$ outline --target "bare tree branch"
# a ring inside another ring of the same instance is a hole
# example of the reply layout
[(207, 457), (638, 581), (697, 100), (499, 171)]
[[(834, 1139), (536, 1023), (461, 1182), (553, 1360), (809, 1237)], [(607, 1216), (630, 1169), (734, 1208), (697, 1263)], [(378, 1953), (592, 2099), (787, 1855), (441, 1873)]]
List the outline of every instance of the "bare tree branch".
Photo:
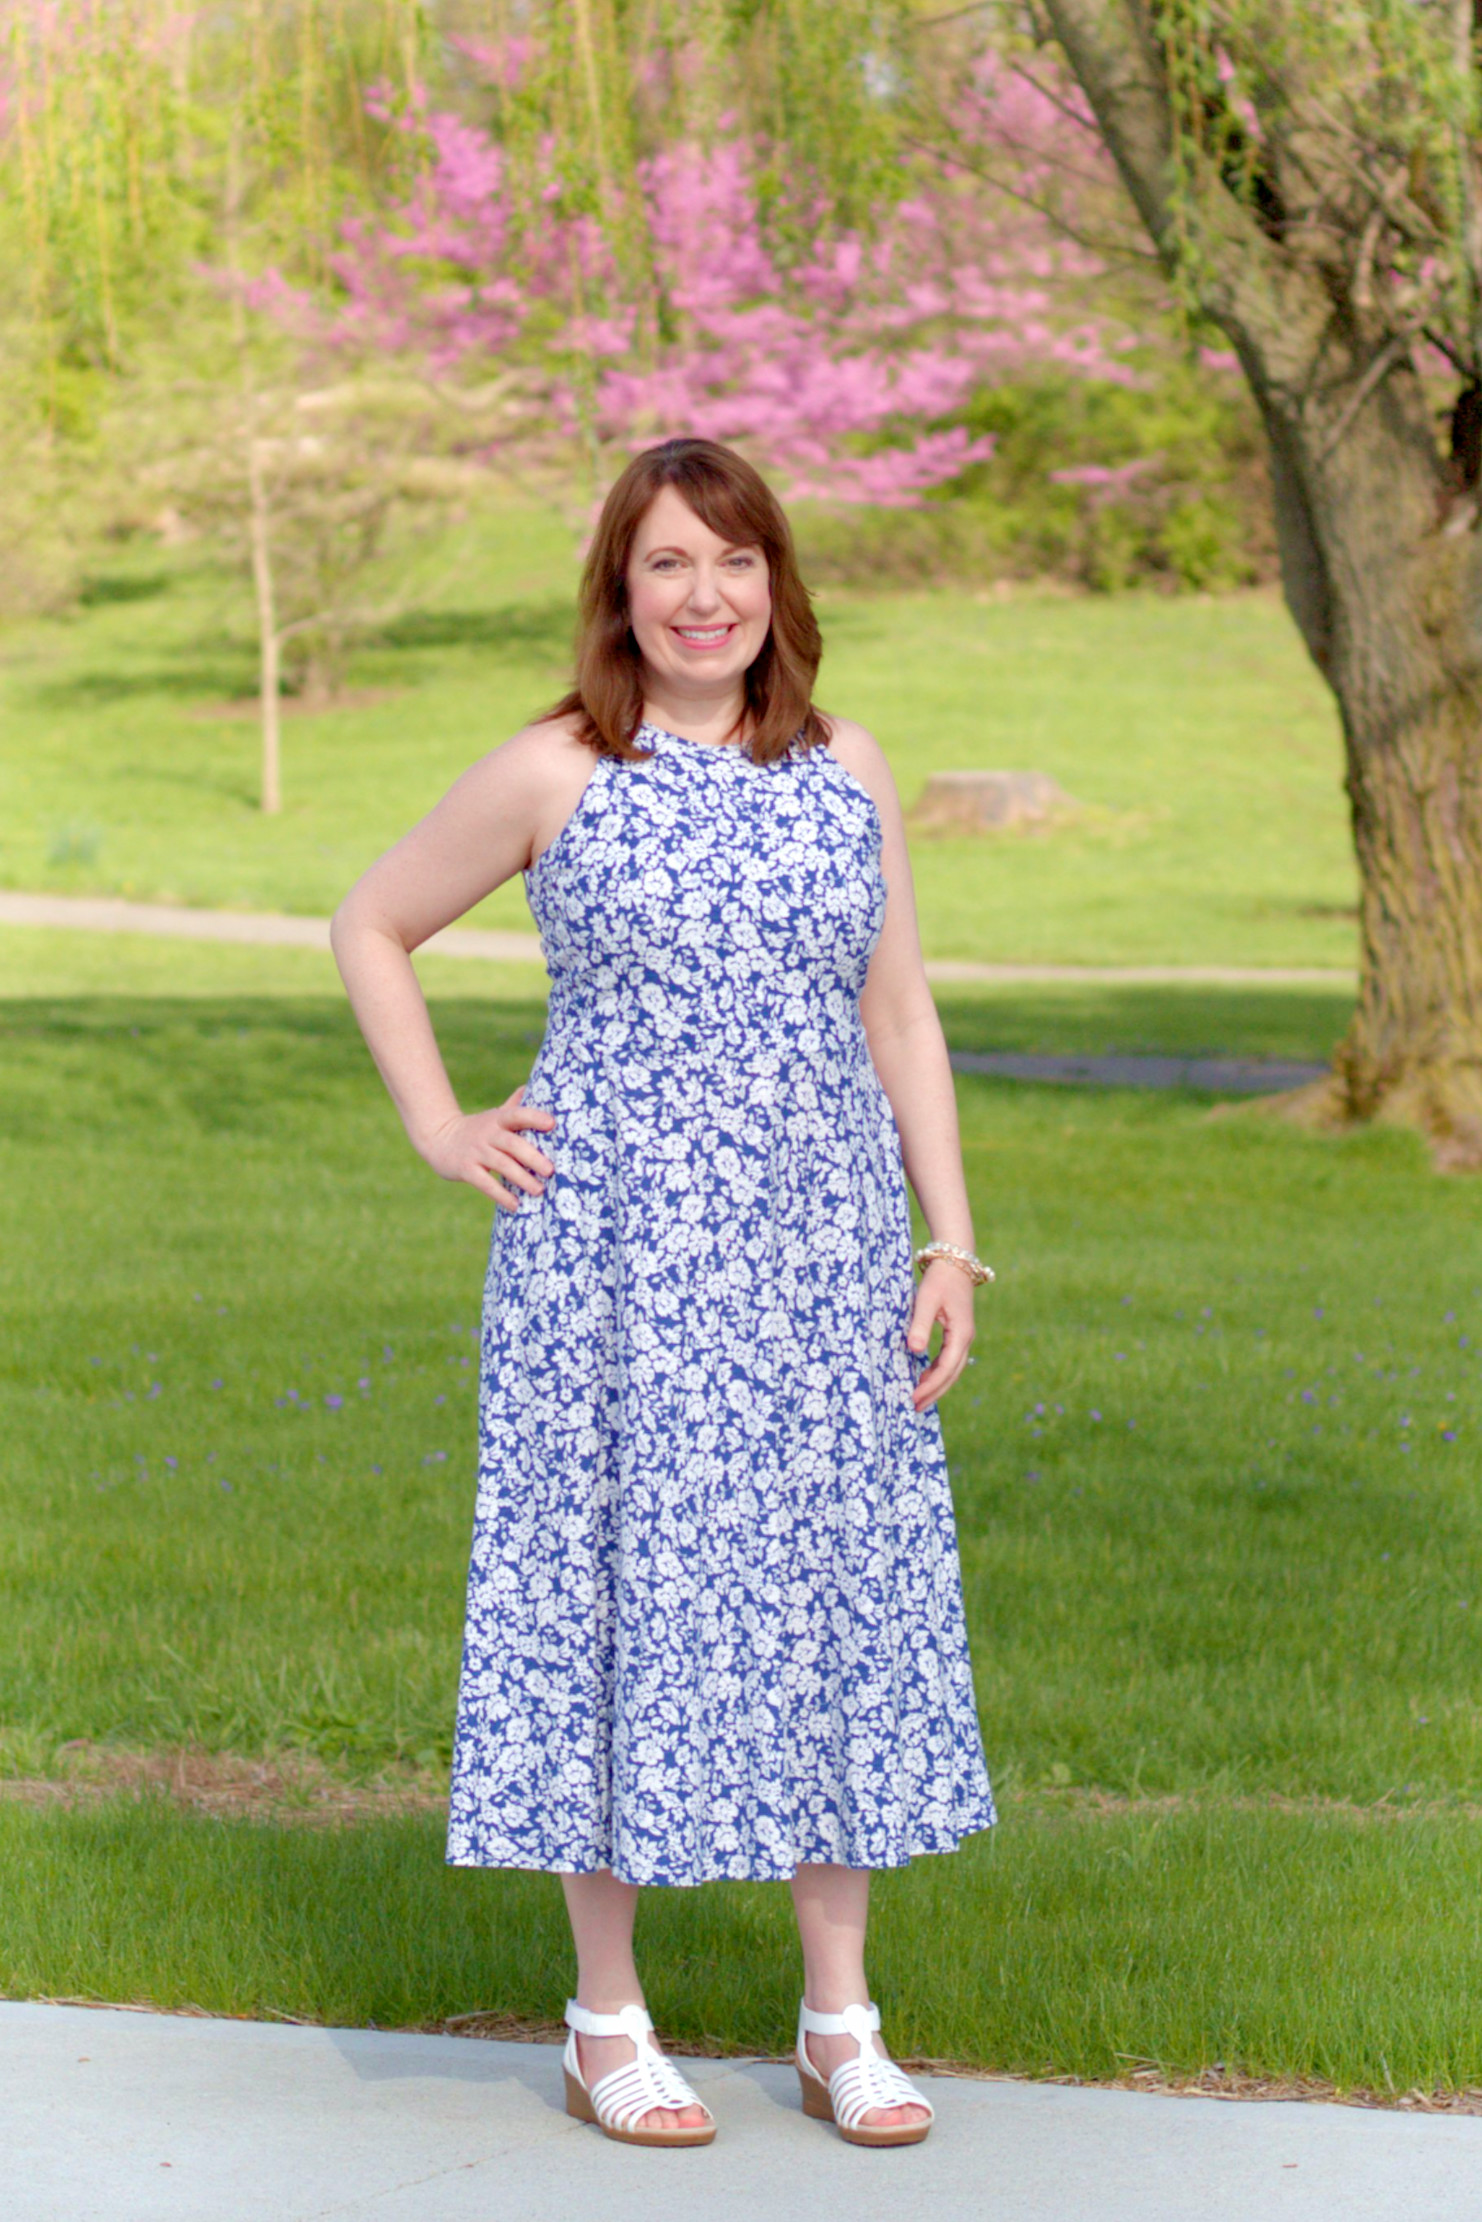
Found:
[(1021, 63), (1009, 56), (1007, 63), (1010, 72), (1027, 84), (1043, 99), (1083, 133), (1099, 142), (1100, 136), (1094, 123), (1043, 83)]
[(1162, 269), (1161, 261), (1155, 252), (1137, 246), (1127, 239), (1099, 239), (1068, 222), (1055, 206), (1006, 181), (995, 172), (941, 147), (904, 135), (903, 144), (992, 185), (1011, 199), (1043, 216), (1061, 235), (1107, 262), (1121, 262), (1145, 268)]
[(1314, 463), (1320, 465), (1334, 452), (1352, 425), (1364, 404), (1389, 372), (1402, 358), (1408, 356), (1417, 327), (1392, 333), (1351, 391), (1342, 410), (1314, 449)]

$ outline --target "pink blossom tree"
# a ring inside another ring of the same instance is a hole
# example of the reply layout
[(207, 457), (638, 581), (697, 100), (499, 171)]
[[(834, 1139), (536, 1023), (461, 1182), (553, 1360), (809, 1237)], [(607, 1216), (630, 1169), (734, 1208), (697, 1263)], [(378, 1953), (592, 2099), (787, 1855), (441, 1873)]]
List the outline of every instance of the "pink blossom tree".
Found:
[[(680, 430), (734, 442), (778, 477), (785, 495), (848, 503), (912, 506), (993, 450), (953, 420), (982, 383), (1049, 367), (1076, 376), (1137, 383), (1128, 355), (1137, 335), (1123, 318), (1082, 306), (1101, 264), (1026, 200), (986, 196), (949, 161), (923, 160), (871, 234), (838, 224), (820, 199), (803, 242), (765, 221), (762, 179), (767, 150), (740, 134), (661, 147), (636, 164), (637, 250), (588, 208), (569, 206), (552, 146), (532, 191), (516, 192), (505, 153), (489, 134), (448, 113), (424, 108), (402, 119), (425, 143), (425, 161), (408, 196), (387, 215), (347, 223), (332, 262), (338, 298), (319, 304), (270, 275), (252, 297), (332, 355), (417, 360), (430, 380), (455, 387), (497, 370), (510, 385), (504, 424), (486, 451), (490, 463), (556, 471), (583, 488), (583, 512), (626, 452)], [(1046, 131), (1045, 103), (1015, 81), (975, 86), (967, 133)]]

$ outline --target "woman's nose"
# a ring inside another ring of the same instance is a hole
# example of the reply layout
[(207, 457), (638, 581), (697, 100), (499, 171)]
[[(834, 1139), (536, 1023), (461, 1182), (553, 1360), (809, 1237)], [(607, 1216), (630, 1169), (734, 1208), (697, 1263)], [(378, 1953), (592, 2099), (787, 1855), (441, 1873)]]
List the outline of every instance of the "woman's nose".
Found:
[(718, 583), (713, 575), (697, 571), (693, 577), (687, 606), (697, 615), (706, 615), (714, 612), (721, 604)]

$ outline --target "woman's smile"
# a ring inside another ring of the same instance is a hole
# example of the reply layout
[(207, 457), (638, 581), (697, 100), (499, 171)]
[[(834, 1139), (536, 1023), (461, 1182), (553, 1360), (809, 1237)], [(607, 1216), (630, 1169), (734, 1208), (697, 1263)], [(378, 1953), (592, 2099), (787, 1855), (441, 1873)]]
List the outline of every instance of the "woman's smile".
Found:
[(732, 621), (723, 624), (704, 626), (676, 626), (671, 628), (681, 642), (689, 648), (705, 651), (721, 647), (728, 643), (737, 628)]

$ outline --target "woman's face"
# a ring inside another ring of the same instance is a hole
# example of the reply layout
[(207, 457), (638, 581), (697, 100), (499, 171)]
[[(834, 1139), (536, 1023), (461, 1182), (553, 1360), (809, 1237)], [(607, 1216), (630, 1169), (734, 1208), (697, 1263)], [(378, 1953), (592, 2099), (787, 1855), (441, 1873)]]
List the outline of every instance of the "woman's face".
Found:
[(673, 693), (710, 696), (731, 694), (764, 646), (772, 618), (768, 565), (760, 547), (731, 545), (711, 530), (670, 486), (660, 491), (640, 522), (630, 552), (626, 580), (630, 624), (649, 678)]

